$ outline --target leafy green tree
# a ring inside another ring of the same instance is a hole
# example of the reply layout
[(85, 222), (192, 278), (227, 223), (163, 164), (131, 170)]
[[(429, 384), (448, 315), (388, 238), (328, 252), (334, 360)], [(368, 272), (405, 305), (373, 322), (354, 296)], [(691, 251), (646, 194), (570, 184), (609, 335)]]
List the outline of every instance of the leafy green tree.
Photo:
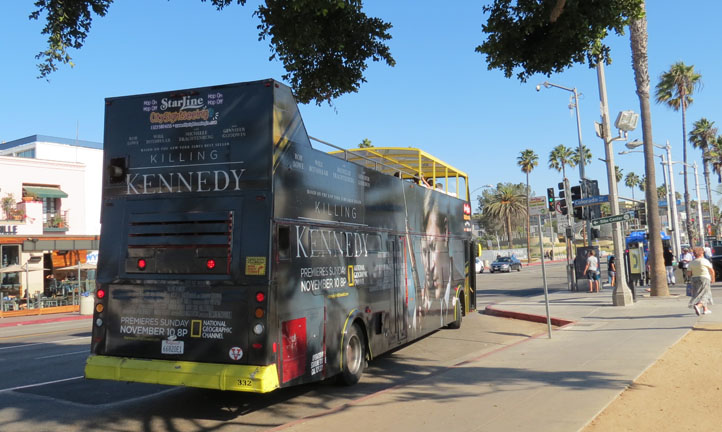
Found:
[(709, 159), (712, 166), (713, 171), (718, 174), (718, 183), (722, 183), (722, 136), (718, 136), (717, 138), (710, 143), (710, 147), (708, 151)]
[(576, 166), (573, 156), (574, 154), (572, 150), (562, 144), (559, 144), (550, 152), (549, 156), (548, 165), (550, 169), (554, 169), (563, 174), (563, 178), (567, 178), (566, 177), (565, 167), (568, 166), (572, 167)]
[(634, 172), (630, 172), (626, 175), (625, 180), (625, 185), (631, 189), (632, 193), (632, 198), (634, 201), (634, 190), (638, 185), (640, 181), (640, 179), (638, 175), (637, 176)]
[[(365, 80), (364, 74), (368, 61), (385, 61), (387, 65), (394, 66), (395, 62), (385, 41), (391, 39), (389, 32), (392, 25), (377, 18), (369, 17), (362, 10), (362, 0), (265, 0), (254, 13), (260, 20), (258, 27), (260, 40), (268, 39), (272, 54), (270, 58), (280, 60), (287, 72), (281, 77), (290, 83), (299, 101), (306, 103), (313, 101), (317, 104), (328, 102), (342, 94), (356, 92)], [(62, 64), (73, 65), (68, 49), (80, 49), (89, 33), (94, 15), (105, 17), (113, 0), (35, 0), (35, 9), (28, 18), (36, 20), (45, 15), (45, 26), (41, 33), (48, 36), (48, 46), (35, 57), (42, 62), (38, 65), (41, 78), (46, 78)], [(211, 4), (220, 10), (234, 3), (245, 6), (247, 0), (209, 0)]]
[[(701, 119), (693, 123), (693, 129), (689, 134), (690, 142), (694, 148), (702, 150), (703, 173), (707, 195), (707, 202), (712, 203), (712, 191), (710, 187), (710, 173), (709, 169), (710, 163), (710, 155), (711, 145), (716, 139), (718, 128), (714, 127), (714, 122), (711, 122), (705, 118)], [(708, 208), (709, 221), (713, 221), (712, 210)]]
[(639, 190), (643, 192), (645, 192), (646, 188), (646, 176), (642, 176), (639, 181), (638, 186)]
[(374, 147), (371, 142), (372, 141), (367, 138), (364, 138), (360, 144), (357, 146), (360, 148), (369, 148)]
[[(682, 110), (682, 121), (684, 174), (684, 191), (685, 211), (687, 215), (691, 215), (689, 189), (687, 172), (688, 172), (686, 117), (686, 109), (693, 102), (692, 93), (701, 87), (701, 75), (696, 73), (693, 65), (688, 66), (681, 62), (677, 62), (671, 66), (669, 70), (661, 75), (655, 91), (655, 98), (657, 103), (664, 104), (676, 111)], [(686, 228), (689, 240), (693, 238), (693, 230), (690, 218), (688, 218), (686, 224)]]
[(575, 165), (579, 165), (582, 159), (580, 154), (581, 152), (584, 156), (583, 160), (586, 167), (591, 163), (592, 157), (592, 153), (586, 145), (582, 145), (582, 152), (577, 145), (572, 151), (572, 159)]
[(529, 175), (534, 168), (538, 165), (538, 155), (531, 149), (524, 149), (517, 158), (517, 165), (521, 167), (522, 172), (526, 174), (526, 223), (527, 245), (527, 254), (528, 262), (532, 261), (531, 260), (530, 240), (529, 195), (530, 190), (529, 183)]

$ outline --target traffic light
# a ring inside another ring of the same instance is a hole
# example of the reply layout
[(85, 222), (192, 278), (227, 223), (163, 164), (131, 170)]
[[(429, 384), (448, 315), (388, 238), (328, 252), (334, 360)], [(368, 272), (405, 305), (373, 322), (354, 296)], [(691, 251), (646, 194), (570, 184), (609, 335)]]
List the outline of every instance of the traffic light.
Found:
[(642, 225), (647, 225), (646, 214), (646, 210), (643, 205), (638, 211), (638, 215), (639, 223)]
[(561, 214), (566, 216), (568, 213), (567, 203), (565, 197), (565, 193), (564, 182), (560, 182), (559, 184), (558, 182), (559, 193), (559, 197), (560, 203), (559, 207)]
[[(581, 186), (572, 186), (571, 189), (571, 198), (572, 202), (578, 200), (582, 198), (582, 190)], [(574, 217), (578, 219), (584, 219), (584, 208), (580, 206), (581, 207), (574, 207), (573, 210)]]
[(555, 202), (555, 190), (552, 186), (552, 188), (547, 188), (548, 209), (552, 213), (556, 211)]
[[(585, 192), (585, 197), (595, 197), (600, 195), (599, 188), (597, 180), (590, 180), (586, 179), (587, 188)], [(589, 214), (590, 219), (596, 219), (601, 217), (601, 205), (593, 205), (589, 206), (587, 211)]]

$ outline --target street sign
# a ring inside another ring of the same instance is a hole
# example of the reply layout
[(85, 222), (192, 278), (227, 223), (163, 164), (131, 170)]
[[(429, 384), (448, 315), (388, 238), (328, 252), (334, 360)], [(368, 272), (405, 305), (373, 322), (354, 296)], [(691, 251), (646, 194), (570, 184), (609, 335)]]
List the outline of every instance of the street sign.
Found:
[(617, 222), (628, 221), (632, 219), (632, 215), (629, 213), (623, 213), (625, 214), (611, 216), (595, 219), (591, 221), (592, 226), (598, 226), (611, 223)]
[(574, 200), (572, 204), (577, 207), (582, 206), (594, 205), (599, 204), (605, 203), (609, 201), (608, 195), (598, 195), (600, 196), (595, 196)]
[[(658, 206), (661, 207), (666, 207), (668, 204), (667, 200), (659, 200), (658, 202)], [(681, 205), (681, 200), (679, 199), (675, 201), (678, 206)]]
[(545, 197), (529, 197), (529, 204), (530, 216), (538, 216), (543, 215), (547, 213), (547, 202)]

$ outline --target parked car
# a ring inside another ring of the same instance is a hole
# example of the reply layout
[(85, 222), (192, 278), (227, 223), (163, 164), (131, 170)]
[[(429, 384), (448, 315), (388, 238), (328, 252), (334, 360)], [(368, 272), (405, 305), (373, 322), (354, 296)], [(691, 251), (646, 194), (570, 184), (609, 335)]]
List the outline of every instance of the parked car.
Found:
[(521, 271), (522, 264), (516, 257), (513, 256), (509, 257), (500, 257), (492, 263), (490, 269), (490, 273), (499, 272), (509, 272), (516, 268), (517, 271)]
[(483, 260), (480, 259), (482, 258), (476, 257), (475, 260), (475, 269), (476, 273), (483, 273), (484, 269), (484, 265)]

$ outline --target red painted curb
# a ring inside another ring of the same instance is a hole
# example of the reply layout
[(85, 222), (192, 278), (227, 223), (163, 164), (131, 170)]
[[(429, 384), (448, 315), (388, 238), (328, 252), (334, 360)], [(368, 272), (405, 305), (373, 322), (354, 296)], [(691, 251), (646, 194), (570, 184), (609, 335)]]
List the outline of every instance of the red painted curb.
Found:
[[(495, 309), (492, 304), (485, 307), (485, 308), (483, 313), (486, 315), (509, 318), (522, 320), (541, 323), (546, 323), (548, 318), (544, 315), (529, 314), (527, 313)], [(560, 327), (575, 323), (574, 321), (558, 318), (550, 317), (551, 324)]]
[(87, 316), (76, 316), (57, 318), (51, 318), (35, 320), (31, 320), (15, 322), (7, 323), (0, 323), (0, 328), (40, 324), (56, 322), (71, 321), (85, 319), (92, 319), (92, 314)]

